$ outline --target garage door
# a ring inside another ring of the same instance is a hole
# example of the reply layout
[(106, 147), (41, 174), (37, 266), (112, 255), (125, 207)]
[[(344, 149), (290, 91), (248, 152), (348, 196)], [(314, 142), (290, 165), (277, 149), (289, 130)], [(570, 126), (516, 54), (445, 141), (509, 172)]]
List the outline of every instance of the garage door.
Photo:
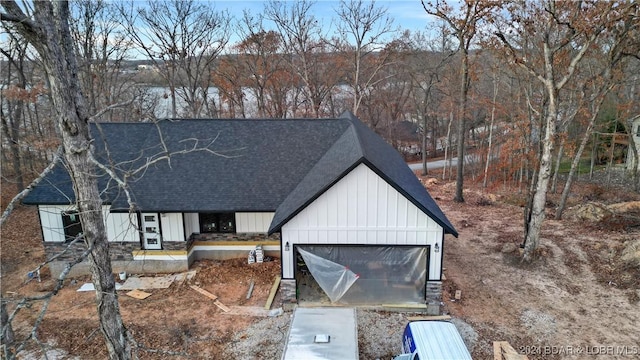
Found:
[(424, 303), (425, 297), (425, 287), (428, 264), (428, 247), (402, 246), (297, 246), (296, 250), (304, 260), (304, 264), (318, 284), (334, 303), (371, 305), (384, 304), (411, 303)]

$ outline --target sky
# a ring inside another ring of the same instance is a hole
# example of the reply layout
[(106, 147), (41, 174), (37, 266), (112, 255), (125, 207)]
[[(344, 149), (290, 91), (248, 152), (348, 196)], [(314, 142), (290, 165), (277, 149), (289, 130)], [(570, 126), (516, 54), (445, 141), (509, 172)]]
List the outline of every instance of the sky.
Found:
[[(426, 14), (423, 8), (420, 0), (376, 0), (376, 6), (387, 8), (387, 12), (394, 21), (394, 24), (402, 29), (407, 29), (413, 32), (418, 31), (424, 31), (429, 23), (433, 22), (433, 18)], [(213, 1), (216, 10), (226, 10), (237, 19), (242, 18), (244, 9), (249, 9), (253, 14), (257, 14), (263, 11), (265, 1), (247, 0), (237, 0), (233, 1), (219, 0)], [(340, 2), (335, 0), (317, 0), (312, 8), (314, 17), (323, 25), (325, 32), (331, 30), (335, 30), (335, 26), (331, 28), (332, 22), (337, 16), (334, 9), (339, 7)]]

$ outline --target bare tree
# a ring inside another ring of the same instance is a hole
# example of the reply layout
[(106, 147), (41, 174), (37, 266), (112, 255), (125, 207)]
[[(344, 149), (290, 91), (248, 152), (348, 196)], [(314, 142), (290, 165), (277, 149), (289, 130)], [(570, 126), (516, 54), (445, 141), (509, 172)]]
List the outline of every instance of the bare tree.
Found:
[[(428, 39), (426, 33), (419, 32), (413, 35), (410, 40), (412, 51), (409, 71), (412, 79), (412, 94), (414, 105), (415, 116), (421, 123), (422, 145), (421, 143), (422, 175), (427, 175), (427, 155), (429, 150), (427, 143), (429, 134), (434, 142), (430, 149), (435, 151), (437, 147), (436, 143), (438, 134), (438, 118), (437, 105), (440, 100), (438, 95), (442, 94), (437, 85), (442, 79), (443, 68), (450, 62), (454, 53), (449, 49), (446, 29), (439, 26), (434, 30), (438, 31), (438, 38)], [(429, 119), (433, 121), (430, 129)]]
[(91, 160), (92, 147), (88, 123), (90, 119), (85, 99), (78, 82), (78, 69), (73, 41), (69, 27), (69, 4), (65, 2), (37, 1), (27, 8), (31, 13), (27, 13), (14, 1), (4, 1), (2, 5), (3, 10), (0, 14), (1, 21), (12, 23), (12, 30), (28, 41), (37, 51), (45, 68), (53, 102), (56, 111), (58, 128), (62, 137), (64, 156), (76, 191), (76, 205), (79, 211), (87, 248), (93, 283), (96, 289), (96, 301), (101, 330), (104, 337), (110, 359), (131, 359), (131, 348), (128, 334), (121, 317), (108, 249), (108, 241), (102, 211), (102, 201), (99, 193), (95, 167)]
[(232, 47), (225, 56), (221, 57), (216, 63), (216, 66), (212, 70), (213, 82), (215, 83), (219, 93), (219, 114), (233, 118), (238, 117), (245, 118), (247, 115), (245, 100), (244, 85), (246, 81), (246, 71), (243, 64), (240, 60), (242, 55), (238, 48)]
[(496, 114), (497, 100), (498, 95), (499, 91), (499, 80), (498, 71), (494, 66), (492, 73), (492, 79), (493, 91), (491, 105), (491, 111), (489, 127), (488, 132), (489, 132), (488, 137), (487, 152), (484, 169), (483, 184), (483, 188), (487, 187), (489, 167), (492, 158), (493, 134), (494, 127)]
[(379, 53), (387, 36), (394, 36), (397, 31), (393, 26), (392, 20), (387, 14), (387, 8), (377, 6), (374, 0), (369, 1), (357, 0), (341, 0), (340, 4), (336, 11), (339, 21), (337, 25), (337, 29), (344, 44), (344, 48), (340, 50), (350, 59), (346, 62), (350, 65), (349, 74), (349, 82), (353, 92), (352, 112), (356, 116), (364, 96), (368, 90), (369, 91), (382, 80), (378, 75), (383, 68), (390, 65), (389, 52)]
[(24, 190), (24, 178), (21, 154), (21, 124), (23, 120), (24, 107), (26, 102), (33, 98), (32, 91), (27, 90), (27, 81), (25, 73), (25, 60), (27, 59), (26, 52), (28, 44), (14, 37), (9, 35), (9, 50), (0, 49), (0, 53), (6, 58), (6, 69), (4, 70), (6, 77), (0, 86), (2, 90), (2, 96), (0, 100), (0, 117), (2, 129), (2, 133), (6, 141), (8, 141), (11, 152), (13, 167), (13, 174), (18, 191)]
[(282, 41), (285, 52), (283, 59), (302, 84), (303, 100), (307, 112), (318, 118), (326, 114), (326, 108), (325, 104), (334, 88), (342, 78), (343, 74), (341, 64), (331, 52), (331, 46), (322, 34), (321, 24), (312, 14), (314, 2), (305, 0), (296, 2), (270, 1), (265, 7), (265, 13), (268, 19), (275, 23)]
[[(584, 58), (587, 52), (606, 27), (613, 10), (617, 5), (613, 2), (600, 3), (560, 2), (550, 0), (543, 3), (530, 3), (510, 2), (505, 9), (508, 20), (500, 25), (515, 21), (519, 26), (510, 28), (498, 27), (496, 35), (505, 47), (514, 63), (530, 74), (542, 84), (545, 90), (545, 118), (542, 129), (544, 134), (541, 144), (541, 155), (534, 184), (530, 215), (526, 227), (524, 261), (531, 261), (539, 243), (542, 224), (545, 217), (545, 205), (552, 165), (552, 155), (560, 113), (559, 93), (575, 73), (577, 66)], [(536, 51), (528, 54), (536, 58), (526, 58), (522, 57), (523, 39), (527, 39), (527, 46), (536, 46)], [(512, 33), (505, 33), (502, 29), (507, 29)]]
[(171, 99), (171, 116), (175, 118), (178, 114), (178, 97), (187, 104), (186, 116), (197, 117), (215, 115), (215, 106), (209, 107), (210, 98), (209, 89), (211, 85), (212, 65), (227, 43), (229, 38), (230, 16), (224, 12), (216, 12), (209, 3), (190, 0), (172, 0), (168, 1), (151, 1), (144, 7), (134, 7), (133, 3), (129, 6), (121, 5), (120, 10), (128, 35), (142, 53), (151, 59), (169, 86), (169, 95)]
[(487, 16), (494, 6), (492, 2), (486, 2), (478, 0), (466, 1), (461, 5), (461, 9), (457, 12), (445, 2), (438, 2), (434, 3), (422, 0), (422, 4), (424, 9), (427, 13), (445, 21), (453, 32), (453, 36), (457, 39), (458, 43), (457, 51), (460, 56), (460, 77), (458, 109), (457, 148), (457, 160), (456, 193), (453, 199), (458, 202), (464, 202), (463, 192), (465, 153), (466, 123), (467, 109), (467, 99), (470, 86), (469, 69), (469, 53), (471, 46), (478, 31), (478, 24)]
[(280, 36), (273, 30), (265, 30), (261, 16), (255, 17), (245, 10), (243, 18), (238, 27), (238, 31), (243, 37), (241, 41), (234, 46), (240, 52), (236, 61), (241, 63), (241, 67), (244, 71), (241, 81), (255, 97), (257, 104), (257, 116), (282, 118), (286, 117), (288, 105), (287, 100), (287, 94), (294, 86), (291, 73), (287, 71), (282, 54), (283, 50)]
[[(640, 44), (639, 40), (640, 30), (640, 7), (635, 2), (628, 6), (624, 6), (618, 9), (615, 17), (619, 20), (613, 22), (599, 44), (602, 50), (596, 54), (596, 60), (599, 72), (585, 80), (583, 92), (590, 93), (585, 102), (590, 114), (588, 124), (572, 162), (570, 171), (564, 186), (560, 202), (556, 211), (555, 218), (560, 219), (564, 210), (578, 164), (584, 150), (591, 135), (602, 105), (607, 95), (615, 87), (620, 85), (620, 80), (625, 76), (620, 73), (627, 65), (624, 60), (634, 57), (640, 57)], [(633, 138), (628, 146), (633, 146)]]
[[(113, 3), (100, 0), (84, 0), (71, 3), (71, 14), (70, 25), (79, 63), (79, 73), (83, 92), (86, 96), (90, 113), (94, 114), (103, 109), (113, 104), (137, 100), (139, 94), (138, 85), (134, 82), (131, 74), (124, 71), (124, 64), (129, 51), (132, 46), (131, 41), (126, 38), (118, 17), (117, 9)], [(103, 120), (116, 121), (131, 120), (134, 106), (129, 106), (125, 108), (113, 109), (104, 114)]]

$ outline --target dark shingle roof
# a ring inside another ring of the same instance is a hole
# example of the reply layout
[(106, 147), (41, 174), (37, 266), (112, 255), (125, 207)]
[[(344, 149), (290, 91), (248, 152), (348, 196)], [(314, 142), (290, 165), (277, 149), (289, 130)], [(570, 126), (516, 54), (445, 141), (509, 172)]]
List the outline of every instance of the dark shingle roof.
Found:
[[(350, 114), (350, 112), (337, 119), (239, 120), (163, 120), (156, 123), (108, 123), (92, 124), (91, 130), (96, 148), (96, 156), (103, 164), (113, 164), (117, 173), (131, 172), (150, 162), (146, 169), (131, 176), (129, 183), (134, 202), (139, 210), (159, 212), (203, 212), (276, 211), (270, 232), (278, 231), (282, 225), (360, 163), (365, 163), (417, 206), (432, 217), (448, 232), (457, 236), (456, 231), (397, 152), (381, 138)], [(74, 198), (69, 176), (63, 165), (59, 165), (22, 201), (26, 204), (71, 204)], [(128, 209), (127, 198), (104, 173), (99, 180), (105, 202), (112, 204), (112, 211)], [(172, 153), (171, 160), (153, 161), (167, 153)], [(194, 147), (200, 149), (207, 147), (208, 151), (188, 151)]]
[(350, 113), (346, 112), (341, 118), (349, 121), (350, 127), (333, 145), (278, 208), (276, 212), (269, 231), (271, 233), (279, 230), (288, 221), (359, 164), (364, 163), (419, 208), (443, 227), (445, 232), (458, 236), (457, 232), (427, 191), (396, 150)]

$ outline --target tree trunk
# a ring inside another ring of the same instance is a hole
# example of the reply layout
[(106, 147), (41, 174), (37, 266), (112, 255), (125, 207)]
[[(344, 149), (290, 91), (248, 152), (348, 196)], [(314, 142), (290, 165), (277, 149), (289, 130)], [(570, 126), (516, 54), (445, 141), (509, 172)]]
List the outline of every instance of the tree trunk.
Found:
[(563, 156), (564, 151), (564, 147), (566, 140), (565, 138), (562, 138), (558, 151), (558, 152), (554, 169), (552, 181), (551, 190), (552, 193), (556, 193), (557, 189), (557, 182), (559, 170)]
[(562, 193), (560, 202), (556, 210), (555, 219), (560, 220), (562, 216), (575, 174), (577, 169), (579, 165), (580, 160), (588, 141), (596, 119), (598, 113), (597, 111), (594, 113), (592, 113), (591, 120), (582, 138), (578, 149), (572, 161), (571, 167), (564, 186)]
[(0, 298), (0, 329), (2, 329), (2, 333), (0, 335), (0, 339), (2, 344), (3, 350), (2, 352), (4, 357), (8, 359), (12, 358), (11, 346), (15, 339), (13, 330), (12, 325), (8, 320), (8, 313), (6, 308), (6, 304), (4, 300)]
[(422, 163), (422, 176), (426, 176), (428, 174), (427, 163), (427, 116), (423, 114), (423, 122), (422, 143), (422, 149), (421, 153)]
[[(21, 100), (16, 106), (16, 109), (8, 116), (12, 117), (9, 120), (10, 126), (4, 118), (2, 120), (2, 129), (5, 136), (9, 143), (12, 156), (12, 165), (18, 193), (24, 189), (24, 181), (22, 167), (22, 163), (20, 155), (19, 136), (19, 122), (17, 116), (21, 116), (23, 104)], [(10, 131), (7, 127), (11, 127)]]
[(581, 140), (581, 142), (572, 162), (570, 171), (567, 178), (562, 194), (560, 202), (556, 211), (555, 218), (556, 220), (560, 220), (562, 216), (575, 174), (579, 166), (579, 162), (593, 130), (601, 106), (604, 101), (606, 92), (596, 100), (591, 100), (591, 117), (586, 130)]
[(523, 257), (525, 261), (531, 261), (535, 251), (539, 244), (541, 229), (545, 216), (545, 209), (547, 192), (551, 173), (552, 156), (555, 133), (557, 114), (556, 102), (557, 96), (557, 91), (552, 83), (546, 83), (549, 93), (549, 98), (548, 111), (545, 123), (545, 134), (542, 143), (542, 154), (539, 165), (535, 190), (531, 209), (530, 218), (527, 227), (524, 252)]
[[(90, 247), (89, 262), (96, 292), (96, 301), (101, 330), (104, 336), (110, 359), (131, 359), (131, 351), (127, 332), (121, 318), (109, 254), (108, 241), (102, 211), (102, 202), (99, 192), (95, 167), (90, 158), (93, 149), (89, 132), (89, 118), (85, 99), (82, 93), (78, 79), (78, 66), (68, 22), (69, 18), (69, 3), (63, 2), (35, 1), (33, 5), (33, 21), (18, 21), (16, 27), (20, 34), (30, 41), (40, 56), (48, 78), (53, 106), (57, 115), (56, 123), (62, 138), (64, 155), (73, 184), (76, 196), (76, 203), (80, 216), (86, 245)], [(17, 18), (27, 18), (14, 2), (2, 3), (6, 11)]]
[(453, 114), (454, 113), (450, 112), (450, 116), (447, 128), (447, 136), (446, 134), (447, 141), (444, 148), (444, 159), (442, 179), (444, 180), (446, 179), (447, 167), (449, 167), (449, 175), (451, 171), (450, 166), (451, 162), (450, 160), (450, 156), (448, 153), (451, 141), (451, 127), (453, 120)]
[(598, 144), (599, 138), (597, 133), (594, 133), (593, 146), (592, 144), (591, 161), (590, 166), (589, 179), (591, 180), (593, 177), (594, 168), (597, 157), (598, 148)]
[[(468, 55), (466, 49), (462, 49), (462, 59), (460, 91), (461, 91), (460, 98), (459, 118), (457, 136), (457, 159), (456, 193), (453, 201), (460, 202), (464, 202), (463, 192), (464, 172), (464, 167), (465, 151), (464, 147), (465, 143), (466, 125), (466, 110), (468, 86)], [(463, 41), (461, 38), (460, 41), (462, 47)]]
[(489, 166), (491, 159), (493, 130), (495, 118), (496, 103), (498, 92), (498, 87), (496, 83), (496, 77), (494, 74), (494, 87), (491, 112), (488, 142), (486, 160), (484, 172), (483, 188), (487, 188), (488, 176), (488, 172)]

